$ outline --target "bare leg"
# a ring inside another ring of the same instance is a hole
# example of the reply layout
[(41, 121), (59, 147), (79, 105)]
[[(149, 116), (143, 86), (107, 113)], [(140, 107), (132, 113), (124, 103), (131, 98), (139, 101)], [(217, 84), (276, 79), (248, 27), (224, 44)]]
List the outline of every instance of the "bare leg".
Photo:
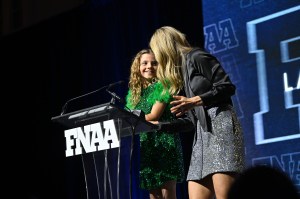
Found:
[(208, 176), (206, 177), (200, 181), (189, 181), (188, 183), (188, 187), (189, 199), (212, 199), (214, 195), (214, 191), (212, 181), (211, 176)]
[(233, 183), (237, 175), (233, 173), (216, 173), (212, 176), (213, 182), (213, 184), (216, 196), (217, 199), (227, 199), (227, 195), (231, 186)]
[(170, 182), (166, 182), (162, 187), (162, 195), (163, 197), (161, 198), (166, 199), (174, 199), (178, 198), (176, 196), (176, 181), (168, 181)]
[(149, 191), (150, 197), (150, 199), (162, 199), (162, 193), (160, 189), (154, 189)]
[(161, 189), (154, 189), (149, 191), (150, 195), (150, 199), (176, 199), (176, 181), (170, 181), (168, 182), (167, 182), (163, 185), (162, 185)]

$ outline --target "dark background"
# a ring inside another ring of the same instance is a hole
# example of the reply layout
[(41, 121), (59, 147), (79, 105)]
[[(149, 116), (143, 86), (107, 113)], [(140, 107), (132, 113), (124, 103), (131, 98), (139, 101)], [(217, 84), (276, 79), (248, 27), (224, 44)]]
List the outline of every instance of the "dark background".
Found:
[[(299, 91), (296, 84), (299, 78), (299, 40), (300, 30), (298, 25), (299, 7), (298, 0), (281, 1), (263, 0), (218, 1), (202, 0), (173, 1), (169, 0), (132, 0), (128, 1), (116, 0), (66, 0), (62, 1), (44, 0), (14, 0), (10, 1), (0, 0), (0, 46), (2, 119), (2, 167), (4, 190), (8, 194), (8, 198), (41, 199), (86, 199), (86, 193), (82, 161), (80, 156), (65, 157), (66, 144), (64, 134), (65, 127), (52, 121), (52, 117), (60, 115), (63, 105), (70, 99), (91, 92), (111, 83), (123, 80), (124, 84), (116, 86), (114, 91), (123, 98), (126, 94), (131, 61), (135, 54), (143, 48), (147, 48), (150, 37), (156, 29), (164, 25), (173, 26), (186, 34), (188, 39), (193, 46), (216, 47), (211, 53), (217, 56), (237, 87), (237, 91), (233, 100), (244, 131), (247, 167), (262, 164), (278, 168), (289, 175), (299, 191), (299, 101)], [(111, 101), (111, 96), (103, 90), (70, 102), (68, 106), (67, 113)], [(265, 51), (266, 60), (258, 60), (256, 52), (250, 52), (249, 47), (256, 44), (249, 42), (247, 23), (264, 17), (273, 15), (272, 19), (256, 24), (257, 45)], [(270, 109), (263, 113), (264, 123), (265, 143), (257, 142), (255, 129), (260, 123), (255, 123), (255, 115), (261, 111), (261, 97), (268, 99)], [(287, 72), (289, 79), (289, 86), (293, 87), (294, 108), (286, 108), (284, 102), (285, 92), (282, 79), (283, 72)], [(295, 60), (283, 63), (280, 54), (280, 43), (292, 38), (296, 38), (288, 52)], [(146, 198), (148, 193), (138, 189), (137, 172), (138, 157), (134, 156), (134, 198)], [(188, 163), (192, 138), (192, 134), (182, 134), (186, 167)], [(266, 72), (267, 92), (258, 92), (262, 87), (259, 83), (261, 66), (265, 66)], [(128, 152), (130, 145), (130, 138), (125, 138), (122, 146), (124, 165), (128, 164)], [(122, 178), (121, 199), (128, 199), (128, 175)], [(186, 182), (178, 185), (178, 199), (187, 198)], [(291, 8), (298, 9), (278, 17), (278, 14)], [(281, 138), (273, 142), (267, 138)]]
[[(148, 47), (148, 42), (155, 29), (163, 25), (171, 25), (186, 33), (191, 43), (198, 46), (203, 44), (201, 1), (189, 0), (184, 2), (165, 0), (150, 1), (138, 0), (124, 1), (118, 0), (116, 1), (86, 1), (79, 6), (8, 34), (2, 34), (0, 42), (2, 74), (2, 97), (5, 122), (3, 132), (4, 138), (3, 143), (6, 147), (5, 155), (7, 168), (4, 172), (8, 182), (10, 198), (47, 199), (60, 198), (81, 199), (86, 197), (81, 159), (77, 156), (65, 158), (65, 149), (64, 127), (52, 122), (51, 118), (60, 114), (63, 105), (68, 99), (90, 92), (110, 83), (122, 80), (128, 82), (130, 64), (133, 57), (140, 49)], [(106, 92), (100, 92), (76, 101), (69, 104), (67, 112), (107, 102), (111, 99)], [(123, 97), (127, 91), (127, 82), (115, 91)]]

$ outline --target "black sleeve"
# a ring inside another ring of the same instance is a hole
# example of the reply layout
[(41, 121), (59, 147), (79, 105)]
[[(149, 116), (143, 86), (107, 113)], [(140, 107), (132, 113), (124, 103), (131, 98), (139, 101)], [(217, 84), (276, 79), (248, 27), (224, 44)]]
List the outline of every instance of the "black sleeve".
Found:
[(231, 96), (235, 94), (236, 87), (232, 82), (229, 76), (225, 71), (220, 62), (214, 56), (207, 53), (194, 53), (191, 58), (191, 62), (193, 63), (193, 67), (197, 69), (198, 72), (194, 74), (191, 78), (191, 85), (193, 85), (193, 90), (195, 94), (200, 96), (206, 106), (217, 104), (223, 101), (227, 101)]
[(191, 119), (186, 115), (182, 117), (181, 117), (169, 122), (160, 122), (158, 123), (159, 129), (157, 130), (168, 132), (178, 133), (185, 132), (193, 131), (194, 129), (194, 125)]

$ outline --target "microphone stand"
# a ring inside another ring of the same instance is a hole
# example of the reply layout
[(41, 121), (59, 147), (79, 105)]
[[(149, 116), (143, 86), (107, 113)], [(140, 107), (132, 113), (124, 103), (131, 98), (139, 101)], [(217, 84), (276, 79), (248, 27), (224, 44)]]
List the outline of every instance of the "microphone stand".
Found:
[[(114, 86), (118, 84), (122, 84), (124, 82), (122, 81), (117, 81), (119, 82), (112, 83), (108, 85), (102, 87), (98, 89), (88, 93), (72, 98), (67, 101), (62, 108), (61, 115), (63, 115), (64, 114), (66, 110), (68, 105), (70, 102), (75, 100), (89, 95), (100, 91), (104, 89), (105, 88), (107, 88), (107, 90)], [(115, 92), (114, 94), (116, 95)]]
[[(110, 191), (112, 191), (112, 189), (110, 177), (109, 172), (109, 168), (107, 160), (107, 150), (105, 150), (105, 154), (104, 171), (104, 191), (105, 195), (104, 198), (107, 199), (106, 191), (107, 193), (106, 186), (106, 182), (107, 178), (108, 178), (109, 183), (110, 187)], [(123, 103), (124, 101), (115, 93), (109, 90), (110, 89), (110, 85), (106, 90), (112, 97), (110, 101), (110, 103), (115, 105), (116, 99), (120, 102)], [(117, 194), (117, 198), (119, 199), (119, 179), (120, 155), (120, 150), (121, 146), (119, 148), (118, 160), (118, 164), (117, 181), (117, 190), (118, 188)], [(118, 120), (118, 125), (120, 129), (120, 125), (119, 121)], [(121, 139), (121, 137), (119, 133), (120, 141)], [(106, 173), (108, 173), (108, 177), (106, 175)], [(131, 199), (131, 193), (130, 195), (130, 199)], [(112, 194), (111, 192), (111, 196), (112, 198)], [(119, 130), (119, 131), (120, 132), (122, 130)], [(121, 145), (121, 141), (120, 142)]]
[[(129, 177), (129, 199), (132, 199), (132, 191), (133, 187), (132, 182), (132, 158), (134, 147), (134, 143), (135, 131), (136, 131), (135, 129), (138, 123), (138, 120), (131, 122), (133, 121), (128, 121), (128, 119), (125, 119), (125, 121), (129, 124), (130, 124), (131, 129), (132, 133), (131, 142), (130, 154), (130, 158), (129, 163), (130, 161), (129, 170), (130, 170)], [(116, 98), (119, 102), (124, 103), (124, 100), (121, 98), (115, 93), (109, 90), (109, 88), (106, 89), (106, 90), (112, 97), (110, 102), (112, 103), (110, 104), (115, 104), (116, 100)], [(126, 107), (129, 111), (130, 109), (126, 106), (125, 104), (125, 109)], [(121, 140), (121, 137), (120, 138)]]

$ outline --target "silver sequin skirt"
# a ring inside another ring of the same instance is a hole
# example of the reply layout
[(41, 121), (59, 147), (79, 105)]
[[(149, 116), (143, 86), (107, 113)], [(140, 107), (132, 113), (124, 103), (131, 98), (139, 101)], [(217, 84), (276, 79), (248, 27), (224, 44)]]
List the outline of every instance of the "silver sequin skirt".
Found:
[(235, 112), (232, 106), (227, 105), (220, 107), (213, 107), (208, 110), (208, 114), (211, 120), (212, 132), (206, 132), (201, 128), (199, 120), (197, 124), (197, 131), (195, 134), (189, 169), (187, 177), (187, 180), (200, 180), (210, 174), (218, 172), (237, 172), (239, 173), (243, 171), (245, 167), (245, 160), (243, 136), (242, 129)]

